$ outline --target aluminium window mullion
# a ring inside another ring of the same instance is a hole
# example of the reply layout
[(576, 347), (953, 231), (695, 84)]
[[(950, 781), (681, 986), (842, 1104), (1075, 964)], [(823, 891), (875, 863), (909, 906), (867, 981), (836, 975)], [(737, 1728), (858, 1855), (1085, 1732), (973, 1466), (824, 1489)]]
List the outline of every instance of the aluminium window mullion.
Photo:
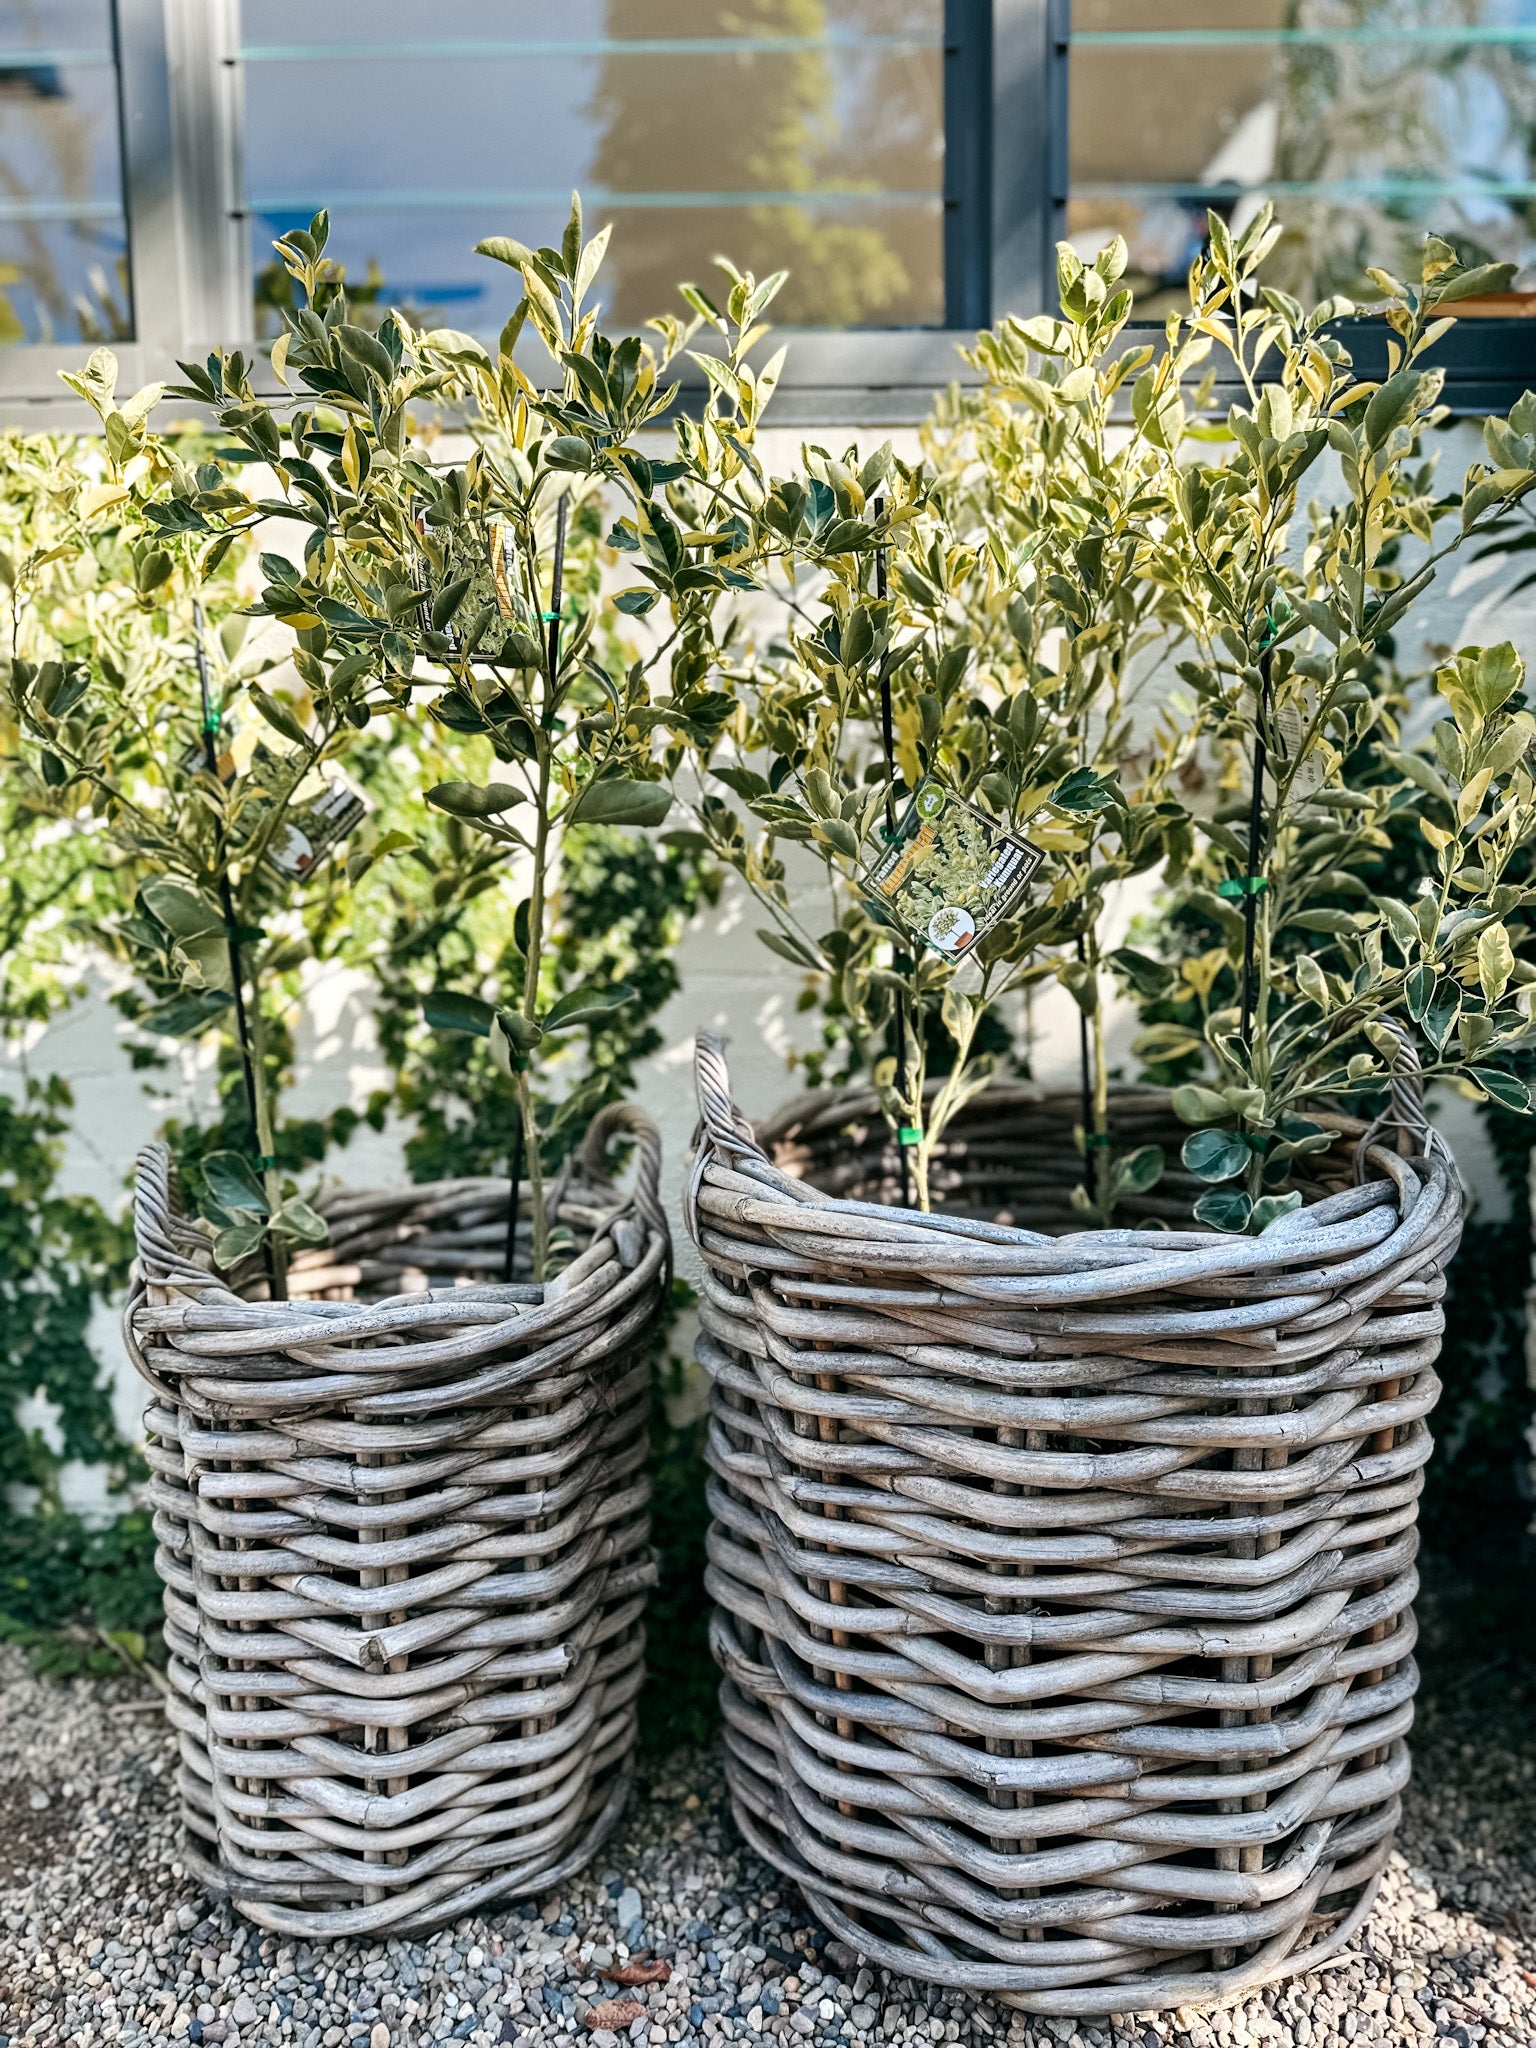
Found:
[(123, 193), (138, 365), (172, 363), (181, 342), (181, 273), (164, 0), (113, 0), (113, 23), (117, 57), (123, 169)]
[(1064, 231), (1067, 176), (1067, 116), (1066, 63), (1070, 25), (1069, 0), (992, 0), (991, 300), (988, 314), (993, 321), (1008, 313), (1027, 316), (1055, 307), (1055, 244)]

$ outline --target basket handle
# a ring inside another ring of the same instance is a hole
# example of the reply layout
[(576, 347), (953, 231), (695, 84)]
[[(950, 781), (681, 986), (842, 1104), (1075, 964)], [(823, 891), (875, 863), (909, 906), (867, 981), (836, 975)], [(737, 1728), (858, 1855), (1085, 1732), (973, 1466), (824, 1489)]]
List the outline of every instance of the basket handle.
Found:
[(592, 1119), (575, 1156), (583, 1173), (596, 1182), (611, 1183), (613, 1174), (608, 1155), (611, 1142), (620, 1135), (632, 1135), (636, 1141), (636, 1179), (632, 1202), (645, 1221), (664, 1237), (668, 1236), (667, 1216), (660, 1197), (662, 1146), (657, 1125), (643, 1109), (629, 1102), (619, 1101), (603, 1106)]
[(183, 1285), (227, 1291), (221, 1278), (192, 1254), (209, 1250), (207, 1237), (187, 1223), (181, 1203), (170, 1151), (162, 1141), (146, 1143), (137, 1156), (135, 1168), (134, 1221), (138, 1268), (145, 1283), (152, 1286)]
[(1425, 1106), (1423, 1077), (1419, 1054), (1410, 1032), (1395, 1020), (1383, 1020), (1398, 1042), (1390, 1078), (1388, 1103), (1359, 1139), (1355, 1152), (1355, 1171), (1357, 1182), (1366, 1179), (1368, 1154), (1390, 1132), (1405, 1132), (1416, 1142), (1416, 1148), (1427, 1158), (1439, 1157), (1451, 1164), (1452, 1156), (1445, 1141), (1429, 1119)]
[(707, 1136), (716, 1148), (732, 1155), (750, 1154), (766, 1161), (767, 1155), (755, 1138), (750, 1122), (735, 1108), (725, 1054), (726, 1041), (721, 1031), (704, 1027), (695, 1036), (695, 1081), (700, 1120), (698, 1137)]

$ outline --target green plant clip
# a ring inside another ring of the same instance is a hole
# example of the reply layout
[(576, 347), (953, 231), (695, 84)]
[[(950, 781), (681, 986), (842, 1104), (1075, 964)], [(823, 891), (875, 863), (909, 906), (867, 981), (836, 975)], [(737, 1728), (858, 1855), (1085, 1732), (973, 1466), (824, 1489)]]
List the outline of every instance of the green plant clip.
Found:
[(1085, 1150), (1107, 1149), (1112, 1145), (1112, 1139), (1108, 1133), (1086, 1133), (1084, 1139)]
[(924, 1135), (922, 1127), (914, 1125), (907, 1125), (899, 1128), (897, 1135), (899, 1144), (904, 1147), (917, 1145), (921, 1143)]
[(206, 734), (217, 735), (221, 733), (223, 719), (221, 711), (211, 710), (205, 714), (202, 724), (202, 729)]
[(264, 1173), (277, 1170), (278, 1162), (276, 1156), (258, 1155), (254, 1161), (255, 1170), (259, 1173)]
[(1266, 878), (1259, 875), (1228, 878), (1219, 884), (1216, 892), (1219, 898), (1229, 900), (1239, 900), (1264, 893), (1267, 888)]

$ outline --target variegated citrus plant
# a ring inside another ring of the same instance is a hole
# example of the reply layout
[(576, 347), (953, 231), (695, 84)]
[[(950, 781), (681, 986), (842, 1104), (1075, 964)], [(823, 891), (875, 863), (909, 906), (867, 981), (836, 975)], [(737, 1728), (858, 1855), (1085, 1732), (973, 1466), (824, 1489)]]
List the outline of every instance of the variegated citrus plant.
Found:
[[(1440, 495), (1420, 444), (1439, 419), (1442, 375), (1428, 360), (1460, 298), (1494, 287), (1501, 268), (1463, 269), (1447, 245), (1430, 241), (1417, 286), (1375, 273), (1393, 335), (1386, 379), (1362, 380), (1332, 329), (1337, 303), (1307, 314), (1284, 294), (1258, 287), (1256, 275), (1276, 231), (1263, 215), (1235, 243), (1213, 218), (1210, 257), (1195, 264), (1188, 328), (1214, 339), (1243, 386), (1216, 459), (1186, 464), (1168, 504), (1165, 576), (1183, 575), (1197, 653), (1181, 663), (1197, 737), (1222, 761), (1228, 802), (1199, 825), (1203, 847), (1172, 900), (1169, 929), (1204, 918), (1220, 941), (1174, 972), (1136, 955), (1123, 963), (1150, 1000), (1182, 995), (1184, 1011), (1150, 1027), (1136, 1048), (1151, 1063), (1198, 1062), (1199, 1074), (1175, 1091), (1175, 1107), (1198, 1128), (1183, 1146), (1184, 1163), (1211, 1186), (1196, 1207), (1201, 1220), (1221, 1229), (1256, 1231), (1302, 1200), (1287, 1184), (1292, 1160), (1329, 1142), (1305, 1111), (1320, 1098), (1378, 1100), (1409, 1039), (1425, 1073), (1523, 1107), (1527, 1091), (1504, 1060), (1529, 1034), (1533, 970), (1518, 964), (1510, 926), (1536, 902), (1525, 857), (1536, 838), (1536, 722), (1524, 705), (1522, 663), (1511, 645), (1466, 648), (1444, 660), (1434, 678), (1443, 709), (1428, 752), (1404, 746), (1391, 648), (1440, 567), (1536, 487), (1536, 397), (1484, 425), (1489, 462), (1472, 466), (1454, 493)], [(1373, 893), (1353, 869), (1390, 845), (1390, 827), (1407, 819), (1422, 836), (1426, 856), (1416, 895)], [(1336, 464), (1343, 492), (1322, 494), (1324, 459)]]
[[(355, 322), (326, 250), (326, 216), (277, 243), (300, 303), (272, 357), (290, 396), (260, 397), (241, 357), (216, 353), (188, 384), (250, 453), (275, 467), (285, 514), (310, 528), (301, 563), (264, 555), (260, 606), (297, 630), (300, 669), (316, 701), (363, 722), (381, 705), (404, 715), (422, 698), (441, 728), (490, 745), (500, 777), (439, 783), (426, 799), (487, 839), (527, 882), (515, 914), (507, 985), (491, 994), (448, 988), (428, 999), (430, 1022), (484, 1037), (517, 1091), (530, 1192), (534, 1276), (549, 1262), (539, 1124), (530, 1069), (568, 1032), (626, 1004), (633, 990), (603, 977), (555, 992), (547, 958), (552, 882), (565, 829), (578, 823), (657, 828), (672, 808), (667, 752), (716, 731), (732, 703), (711, 685), (704, 619), (723, 590), (753, 581), (736, 563), (748, 537), (740, 510), (762, 496), (750, 447), (778, 370), (747, 362), (777, 283), (730, 274), (723, 309), (690, 287), (691, 320), (659, 319), (656, 344), (603, 332), (593, 296), (609, 230), (586, 240), (578, 201), (560, 246), (533, 250), (498, 236), (479, 252), (516, 270), (523, 293), (494, 348), (453, 329), (416, 330), (396, 311), (374, 329)], [(633, 557), (639, 580), (614, 593), (566, 591), (563, 560), (573, 512), (597, 498), (608, 506), (613, 547)], [(665, 381), (687, 349), (710, 383), (701, 418), (673, 418), (678, 385)], [(614, 625), (651, 616), (637, 648), (614, 660)], [(549, 380), (536, 383), (518, 354), (537, 338)], [(667, 421), (673, 453), (655, 454), (654, 434)], [(701, 512), (684, 522), (672, 508), (683, 501)], [(436, 430), (445, 409), (463, 434)], [(714, 348), (689, 350), (706, 325)]]

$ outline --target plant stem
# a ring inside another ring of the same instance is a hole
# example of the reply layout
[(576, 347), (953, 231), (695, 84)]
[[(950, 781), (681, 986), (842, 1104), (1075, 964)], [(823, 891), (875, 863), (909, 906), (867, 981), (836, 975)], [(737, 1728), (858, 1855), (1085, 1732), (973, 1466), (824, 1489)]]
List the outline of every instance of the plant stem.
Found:
[(1096, 945), (1079, 936), (1076, 945), (1077, 956), (1087, 970), (1091, 1004), (1079, 1006), (1082, 1107), (1086, 1180), (1090, 1185), (1093, 1203), (1106, 1228), (1113, 1222), (1112, 1169), (1107, 1115), (1108, 1077), (1101, 988)]
[[(271, 1159), (275, 1154), (271, 1096), (267, 1081), (265, 1028), (259, 986), (252, 984), (253, 1001), (249, 1013), (252, 1051), (257, 1145), (262, 1159)], [(275, 1236), (268, 1236), (272, 1300), (287, 1300), (286, 1272), (286, 1250)], [(263, 1171), (263, 1181), (270, 1216), (275, 1216), (281, 1204), (281, 1180), (275, 1166)]]
[(1242, 1043), (1251, 1052), (1253, 1038), (1258, 902), (1257, 882), (1261, 867), (1263, 819), (1263, 783), (1266, 767), (1272, 649), (1266, 644), (1259, 656), (1260, 686), (1255, 727), (1248, 843), (1248, 870), (1244, 900), (1244, 953), (1241, 1028)]
[(527, 1175), (530, 1191), (532, 1232), (532, 1277), (536, 1283), (542, 1283), (546, 1273), (548, 1237), (548, 1223), (545, 1211), (540, 1144), (534, 1104), (528, 1071), (525, 1065), (516, 1073), (516, 1086), (526, 1153)]
[[(557, 506), (547, 645), (548, 671), (538, 749), (537, 823), (534, 840), (522, 1013), (529, 1022), (536, 1022), (547, 888), (552, 742), (548, 735), (557, 705), (564, 556), (568, 494), (562, 494)], [(527, 1064), (515, 1074), (532, 1204), (532, 1278), (540, 1284), (546, 1278), (548, 1225), (544, 1207), (541, 1149)], [(514, 1185), (509, 1230), (514, 1229), (518, 1190)]]
[[(242, 1066), (249, 1121), (258, 1157), (271, 1156), (270, 1109), (266, 1102), (265, 1076), (262, 1059), (252, 1032), (245, 1003), (245, 978), (239, 921), (225, 857), (226, 846), (222, 809), (215, 824), (214, 848), (220, 908), (225, 927), (238, 1051)], [(192, 608), (196, 658), (201, 700), (205, 766), (216, 788), (219, 784), (217, 734), (220, 722), (213, 711), (201, 605), (195, 601)], [(271, 1299), (286, 1299), (286, 1259), (282, 1248), (270, 1233), (262, 1241)], [(275, 1172), (263, 1175), (270, 1215), (275, 1213), (280, 1200)], [(255, 1001), (259, 1024), (259, 990), (253, 989)], [(268, 1125), (266, 1136), (261, 1133), (264, 1114)]]
[(526, 1134), (521, 1097), (519, 1097), (509, 1169), (510, 1191), (503, 1263), (503, 1283), (510, 1284), (515, 1276), (516, 1236), (526, 1144)]
[[(886, 772), (885, 821), (887, 841), (894, 839), (896, 830), (894, 735), (893, 704), (888, 649), (881, 655), (878, 676), (883, 752)], [(895, 1029), (897, 1048), (896, 1088), (899, 1094), (906, 1097), (906, 995), (899, 991), (895, 1000)], [(888, 599), (887, 550), (882, 546), (875, 551), (875, 595), (882, 603)], [(912, 1205), (912, 1171), (908, 1148), (897, 1139), (901, 1162), (902, 1200), (905, 1207)], [(892, 969), (899, 978), (911, 971), (905, 951), (893, 947)], [(883, 516), (884, 499), (876, 499), (872, 508), (875, 519)], [(926, 1213), (926, 1158), (923, 1163), (923, 1209)], [(916, 1123), (921, 1124), (921, 1093), (919, 1089)]]

